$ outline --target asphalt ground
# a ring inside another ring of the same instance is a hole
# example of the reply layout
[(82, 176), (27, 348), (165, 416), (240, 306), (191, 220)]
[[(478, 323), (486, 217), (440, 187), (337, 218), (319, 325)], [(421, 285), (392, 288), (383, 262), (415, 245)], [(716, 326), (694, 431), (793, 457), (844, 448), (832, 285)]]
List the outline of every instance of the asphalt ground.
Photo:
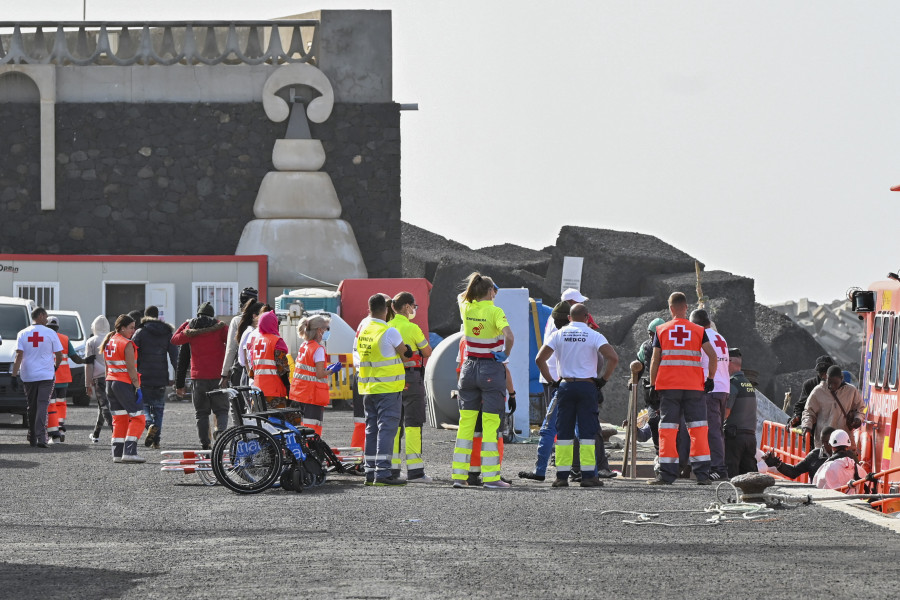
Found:
[[(88, 439), (97, 409), (69, 407), (67, 442), (42, 451), (26, 445), (24, 428), (0, 426), (0, 598), (551, 598), (798, 598), (896, 598), (900, 537), (887, 529), (819, 505), (780, 509), (764, 518), (705, 526), (703, 513), (664, 513), (658, 520), (692, 526), (679, 528), (623, 524), (624, 515), (602, 515), (603, 510), (659, 511), (704, 509), (715, 501), (715, 489), (683, 480), (670, 487), (648, 487), (643, 480), (609, 480), (602, 489), (552, 489), (548, 483), (516, 481), (514, 474), (533, 465), (535, 444), (507, 445), (503, 473), (514, 480), (511, 490), (451, 489), (449, 476), (454, 431), (425, 429), (426, 463), (435, 483), (399, 488), (365, 487), (359, 476), (332, 475), (323, 486), (297, 493), (274, 489), (255, 495), (238, 495), (218, 486), (202, 486), (197, 476), (159, 471), (159, 452), (139, 448), (149, 460), (145, 465), (113, 464), (108, 444), (109, 430), (104, 430), (103, 443), (94, 446)], [(170, 403), (166, 408), (162, 449), (198, 448), (190, 404)], [(353, 419), (347, 411), (328, 411), (325, 418), (325, 439), (337, 447), (348, 443)]]

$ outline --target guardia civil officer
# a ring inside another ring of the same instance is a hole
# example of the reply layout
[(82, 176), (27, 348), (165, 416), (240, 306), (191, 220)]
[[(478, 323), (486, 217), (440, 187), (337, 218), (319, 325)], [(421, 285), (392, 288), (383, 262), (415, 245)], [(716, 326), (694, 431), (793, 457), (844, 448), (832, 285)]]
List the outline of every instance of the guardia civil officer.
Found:
[[(604, 336), (590, 328), (587, 323), (588, 311), (584, 304), (575, 304), (570, 308), (569, 324), (552, 334), (538, 353), (536, 364), (544, 377), (551, 381), (552, 377), (548, 365), (548, 360), (555, 352), (559, 379), (552, 384), (558, 388), (557, 397), (558, 407), (556, 457), (557, 478), (552, 487), (567, 487), (569, 474), (572, 468), (575, 431), (577, 425), (580, 444), (580, 455), (582, 478), (580, 487), (598, 487), (603, 486), (596, 474), (595, 440), (599, 424), (598, 392), (608, 381), (618, 362), (617, 354)], [(598, 374), (599, 355), (603, 356), (605, 366), (602, 375)]]
[[(682, 292), (674, 292), (668, 299), (669, 309), (673, 319), (657, 328), (650, 368), (651, 394), (659, 397), (661, 418), (659, 427), (660, 449), (659, 454), (660, 472), (656, 479), (650, 481), (650, 485), (670, 485), (678, 476), (678, 464), (679, 460), (676, 441), (681, 417), (684, 413), (690, 440), (690, 462), (699, 485), (709, 485), (710, 456), (706, 404), (702, 395), (713, 390), (717, 364), (717, 357), (704, 328), (687, 320), (687, 300)], [(709, 372), (706, 380), (700, 356), (705, 352), (709, 361)]]

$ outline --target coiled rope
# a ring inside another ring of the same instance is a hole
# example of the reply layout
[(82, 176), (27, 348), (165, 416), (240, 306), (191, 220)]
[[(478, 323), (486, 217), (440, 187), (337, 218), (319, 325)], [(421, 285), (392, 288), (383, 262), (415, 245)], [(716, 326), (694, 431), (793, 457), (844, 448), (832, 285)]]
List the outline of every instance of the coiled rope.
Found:
[[(731, 520), (752, 520), (771, 515), (775, 510), (767, 507), (764, 503), (758, 503), (739, 502), (740, 493), (734, 485), (729, 482), (722, 482), (716, 486), (715, 499), (706, 509), (678, 509), (649, 512), (614, 510), (608, 510), (600, 512), (600, 516), (615, 514), (632, 515), (634, 519), (625, 519), (621, 523), (635, 525), (654, 525), (668, 527), (687, 527), (716, 526)], [(705, 514), (710, 516), (702, 523), (667, 523), (654, 520), (664, 514)], [(734, 495), (733, 499), (720, 497), (720, 490), (726, 486), (730, 487)]]

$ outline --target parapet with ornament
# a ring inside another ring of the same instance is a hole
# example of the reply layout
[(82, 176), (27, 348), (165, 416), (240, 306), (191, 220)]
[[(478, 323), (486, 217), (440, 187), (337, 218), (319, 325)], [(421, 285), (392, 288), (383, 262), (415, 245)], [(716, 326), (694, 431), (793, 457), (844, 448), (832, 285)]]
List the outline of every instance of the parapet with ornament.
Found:
[[(83, 23), (0, 23), (0, 71), (0, 178), (0, 210), (9, 217), (0, 224), (0, 251), (88, 254), (231, 254), (253, 236), (244, 229), (256, 221), (305, 220), (314, 229), (340, 228), (341, 250), (322, 256), (295, 246), (291, 257), (305, 259), (304, 269), (294, 270), (326, 280), (343, 278), (341, 271), (315, 271), (310, 265), (356, 254), (344, 276), (399, 276), (400, 266), (400, 157), (399, 106), (392, 100), (391, 73), (392, 53), (390, 11), (321, 11), (278, 20), (235, 22)], [(272, 120), (264, 104), (276, 101), (309, 115), (308, 136), (290, 136), (291, 119)], [(317, 74), (316, 81), (290, 81), (267, 94), (266, 85), (297, 69)], [(322, 81), (330, 88), (331, 109), (327, 119), (313, 118), (314, 104), (323, 96)], [(270, 258), (272, 276), (289, 257), (283, 252)], [(271, 285), (311, 285), (310, 280), (278, 278)], [(310, 237), (293, 232), (293, 243)]]

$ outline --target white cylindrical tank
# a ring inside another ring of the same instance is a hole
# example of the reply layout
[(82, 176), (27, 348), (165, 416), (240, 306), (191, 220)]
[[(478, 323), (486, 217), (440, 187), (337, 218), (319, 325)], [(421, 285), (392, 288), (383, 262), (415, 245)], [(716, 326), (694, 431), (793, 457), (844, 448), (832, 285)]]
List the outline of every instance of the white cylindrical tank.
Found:
[(434, 349), (426, 364), (425, 371), (425, 381), (427, 405), (430, 424), (438, 429), (442, 423), (458, 424), (459, 418), (459, 410), (457, 400), (450, 395), (457, 389), (458, 377), (456, 371), (458, 350), (462, 333), (458, 332), (442, 340)]

